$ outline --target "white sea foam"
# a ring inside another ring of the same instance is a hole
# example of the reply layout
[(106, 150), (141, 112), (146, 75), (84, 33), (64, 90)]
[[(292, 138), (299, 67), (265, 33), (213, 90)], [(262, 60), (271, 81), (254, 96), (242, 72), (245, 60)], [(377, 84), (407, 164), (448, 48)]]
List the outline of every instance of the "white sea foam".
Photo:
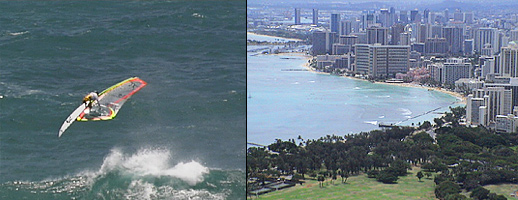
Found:
[(138, 200), (147, 199), (201, 199), (207, 199), (222, 200), (226, 198), (226, 194), (222, 193), (212, 193), (208, 191), (204, 190), (197, 190), (189, 189), (177, 190), (170, 186), (162, 186), (156, 187), (155, 185), (139, 180), (135, 180), (130, 183), (130, 185), (124, 195), (125, 199), (140, 199)]
[(398, 111), (402, 112), (401, 113), (401, 115), (404, 115), (409, 116), (407, 115), (412, 115), (412, 113), (409, 109), (403, 108), (398, 108)]
[(364, 121), (364, 123), (375, 125), (379, 124), (378, 123), (378, 121)]
[(131, 155), (125, 155), (118, 149), (112, 149), (111, 153), (106, 157), (99, 172), (103, 174), (115, 170), (120, 170), (131, 174), (135, 176), (169, 176), (178, 178), (192, 186), (203, 181), (204, 180), (203, 175), (209, 173), (209, 169), (206, 167), (195, 161), (185, 162), (187, 163), (181, 162), (171, 167), (171, 156), (169, 150), (153, 149), (142, 149)]
[(201, 14), (197, 13), (193, 13), (192, 16), (198, 18), (205, 18), (205, 16)]
[(386, 117), (384, 115), (377, 117), (381, 119), (384, 118)]
[(30, 32), (28, 31), (25, 31), (21, 32), (9, 33), (9, 35), (14, 36), (22, 35)]

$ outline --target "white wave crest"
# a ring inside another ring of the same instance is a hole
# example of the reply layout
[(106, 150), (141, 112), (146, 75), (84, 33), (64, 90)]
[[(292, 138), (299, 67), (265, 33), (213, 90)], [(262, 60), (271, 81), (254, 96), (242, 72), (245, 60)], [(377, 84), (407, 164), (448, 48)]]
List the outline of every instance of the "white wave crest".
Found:
[(364, 121), (364, 123), (375, 125), (379, 124), (378, 123), (378, 121)]
[(171, 166), (170, 161), (171, 156), (169, 150), (151, 149), (142, 149), (131, 155), (125, 155), (118, 149), (112, 149), (111, 153), (105, 158), (100, 170), (100, 173), (106, 173), (113, 170), (120, 170), (138, 176), (169, 176), (178, 178), (192, 186), (203, 181), (204, 180), (203, 175), (209, 173), (209, 169), (206, 167), (195, 161), (191, 161), (186, 163), (182, 162), (179, 163), (174, 166)]
[(9, 35), (14, 36), (22, 35), (30, 32), (28, 31), (25, 31), (21, 32), (9, 33)]
[(206, 199), (223, 200), (227, 196), (223, 193), (212, 193), (208, 191), (204, 190), (196, 190), (190, 189), (176, 190), (170, 186), (163, 186), (157, 187), (150, 183), (144, 182), (141, 180), (133, 180), (128, 188), (125, 193), (125, 199), (140, 199), (138, 200), (147, 199), (201, 199)]
[(401, 113), (401, 115), (404, 115), (409, 116), (407, 115), (412, 115), (412, 113), (409, 109), (403, 108), (398, 108), (398, 111), (402, 112)]

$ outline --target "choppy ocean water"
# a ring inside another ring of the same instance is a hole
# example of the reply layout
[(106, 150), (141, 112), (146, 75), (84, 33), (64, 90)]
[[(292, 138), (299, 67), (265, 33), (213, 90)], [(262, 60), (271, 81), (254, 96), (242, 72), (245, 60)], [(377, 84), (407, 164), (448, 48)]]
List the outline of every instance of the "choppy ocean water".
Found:
[[(136, 1), (78, 2), (74, 1), (24, 2), (0, 2), (0, 199), (240, 199), (245, 196), (246, 102), (245, 1)], [(137, 76), (148, 82), (147, 86), (128, 100), (114, 120), (101, 122), (75, 122), (59, 140), (57, 134), (62, 122), (79, 104), (83, 96), (94, 89), (100, 91), (131, 76)]]

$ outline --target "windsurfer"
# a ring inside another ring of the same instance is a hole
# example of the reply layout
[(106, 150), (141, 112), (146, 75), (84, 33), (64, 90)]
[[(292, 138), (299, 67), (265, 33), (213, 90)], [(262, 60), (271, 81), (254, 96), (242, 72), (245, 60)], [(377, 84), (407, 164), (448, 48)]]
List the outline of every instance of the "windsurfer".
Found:
[(99, 104), (99, 100), (98, 93), (99, 92), (95, 91), (93, 92), (92, 92), (87, 95), (83, 98), (83, 104), (86, 103), (88, 103), (87, 107), (92, 108), (95, 102), (98, 106)]

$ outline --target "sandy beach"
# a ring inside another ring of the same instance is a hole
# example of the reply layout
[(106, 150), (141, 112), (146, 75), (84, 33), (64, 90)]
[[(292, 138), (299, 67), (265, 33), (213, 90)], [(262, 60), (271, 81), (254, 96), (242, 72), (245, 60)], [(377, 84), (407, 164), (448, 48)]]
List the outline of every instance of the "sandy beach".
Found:
[(266, 35), (258, 34), (250, 32), (247, 32), (247, 34), (258, 36), (260, 36), (274, 38), (282, 39), (292, 41), (301, 41), (303, 40), (292, 38), (287, 38), (275, 36)]
[[(457, 98), (459, 102), (460, 103), (465, 104), (467, 99), (466, 100), (466, 96), (456, 92), (447, 90), (443, 88), (435, 87), (430, 87), (421, 85), (414, 83), (394, 83), (378, 82), (374, 82), (374, 84), (381, 84), (397, 86), (402, 87), (410, 87), (419, 88), (436, 91), (448, 94), (453, 96)], [(310, 62), (306, 62), (303, 66), (313, 73), (325, 74), (329, 74), (331, 73), (321, 72), (315, 70), (309, 66)], [(369, 81), (364, 79), (348, 76), (341, 76), (341, 77), (358, 80), (365, 81)], [(302, 55), (301, 53), (297, 54), (304, 57), (309, 61), (312, 57), (307, 55)]]

